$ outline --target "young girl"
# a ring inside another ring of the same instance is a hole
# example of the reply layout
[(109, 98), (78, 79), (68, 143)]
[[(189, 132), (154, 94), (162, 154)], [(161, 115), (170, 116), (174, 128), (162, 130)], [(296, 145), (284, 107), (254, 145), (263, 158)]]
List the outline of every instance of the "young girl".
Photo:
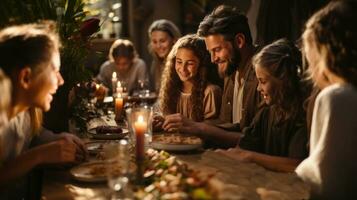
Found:
[[(24, 175), (36, 166), (41, 164), (62, 163), (72, 163), (82, 160), (85, 155), (85, 149), (83, 144), (80, 139), (70, 134), (64, 133), (56, 135), (49, 131), (45, 131), (41, 126), (41, 111), (48, 111), (52, 100), (52, 96), (56, 91), (59, 86), (63, 84), (63, 80), (59, 72), (60, 66), (59, 48), (60, 44), (57, 34), (54, 32), (55, 28), (53, 23), (48, 22), (44, 22), (39, 24), (32, 24), (8, 27), (0, 31), (0, 67), (10, 79), (12, 84), (12, 93), (11, 104), (7, 114), (10, 121), (3, 128), (0, 133), (3, 139), (0, 145), (2, 154), (0, 158), (0, 185), (11, 185), (11, 181)], [(13, 199), (22, 198), (24, 186), (18, 186), (1, 193), (1, 199)], [(40, 145), (32, 148), (29, 145)]]
[(161, 77), (164, 67), (167, 55), (168, 55), (172, 47), (175, 43), (181, 36), (180, 32), (176, 25), (172, 22), (168, 20), (164, 19), (160, 19), (153, 22), (148, 29), (148, 33), (150, 41), (149, 46), (149, 51), (151, 52), (153, 59), (149, 72), (151, 85), (151, 89), (159, 92), (161, 81)]
[(265, 105), (256, 115), (251, 125), (243, 130), (243, 135), (237, 148), (222, 152), (236, 159), (254, 162), (271, 170), (292, 172), (296, 167), (308, 154), (306, 145), (307, 141), (305, 114), (302, 104), (305, 98), (304, 91), (300, 81), (301, 67), (301, 55), (298, 49), (290, 42), (284, 39), (281, 39), (263, 48), (253, 59), (253, 63), (259, 84), (257, 89), (261, 94), (264, 100)]
[(310, 156), (300, 164), (296, 170), (297, 173), (302, 179), (311, 184), (311, 199), (357, 199), (356, 187), (357, 183), (357, 165), (356, 152), (357, 136), (356, 132), (357, 128), (357, 64), (356, 60), (357, 54), (357, 31), (355, 22), (357, 18), (357, 1), (332, 1), (327, 6), (316, 13), (308, 20), (303, 36), (303, 47), (309, 66), (309, 70), (311, 77), (314, 82), (321, 90), (316, 99), (313, 112), (310, 142)]
[(195, 35), (186, 35), (178, 40), (168, 56), (162, 79), (162, 86), (159, 97), (159, 107), (163, 115), (168, 115), (176, 113), (179, 113), (184, 116), (195, 121), (201, 121), (216, 118), (219, 112), (220, 106), (221, 90), (218, 86), (208, 83), (206, 69), (210, 63), (209, 55), (205, 47), (204, 40)]

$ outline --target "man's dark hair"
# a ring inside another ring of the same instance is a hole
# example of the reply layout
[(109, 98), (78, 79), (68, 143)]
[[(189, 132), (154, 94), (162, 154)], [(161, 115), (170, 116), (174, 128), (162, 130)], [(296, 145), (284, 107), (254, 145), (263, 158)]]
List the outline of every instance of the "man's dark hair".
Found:
[(224, 36), (225, 40), (229, 41), (233, 41), (236, 34), (241, 33), (245, 36), (245, 40), (247, 44), (252, 44), (252, 38), (249, 26), (247, 17), (239, 11), (237, 7), (234, 7), (225, 5), (221, 5), (216, 8), (210, 14), (206, 16), (200, 24), (197, 33), (199, 36), (204, 37), (215, 34), (220, 34)]

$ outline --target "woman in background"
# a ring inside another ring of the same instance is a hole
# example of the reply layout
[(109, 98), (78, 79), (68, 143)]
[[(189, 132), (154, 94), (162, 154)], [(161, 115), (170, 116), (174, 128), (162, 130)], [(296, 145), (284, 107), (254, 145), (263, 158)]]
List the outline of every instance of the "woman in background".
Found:
[(356, 152), (357, 136), (356, 132), (357, 128), (357, 64), (356, 60), (357, 56), (357, 31), (355, 23), (357, 16), (357, 2), (345, 0), (347, 1), (332, 1), (325, 7), (316, 13), (308, 20), (303, 36), (303, 47), (309, 66), (310, 75), (315, 84), (321, 91), (317, 96), (314, 107), (312, 120), (310, 142), (310, 156), (299, 165), (296, 171), (300, 177), (311, 185), (311, 199), (357, 199), (356, 184), (357, 186), (357, 165)]
[(181, 35), (180, 31), (174, 23), (168, 20), (164, 19), (160, 19), (153, 22), (148, 29), (148, 33), (150, 41), (149, 46), (149, 51), (151, 52), (153, 59), (149, 72), (150, 89), (155, 91), (158, 93), (160, 88), (161, 82), (161, 77), (164, 67), (166, 58), (170, 51), (172, 47)]
[[(167, 58), (166, 66), (165, 67), (162, 78), (162, 86), (159, 97), (159, 109), (164, 116), (168, 116), (172, 114), (178, 113), (186, 117), (195, 121), (202, 121), (217, 118), (220, 109), (221, 89), (217, 86), (209, 83), (207, 70), (210, 64), (209, 54), (205, 46), (204, 40), (195, 35), (186, 35), (178, 40), (173, 47)], [(164, 119), (158, 120), (160, 118), (156, 118), (155, 124), (158, 126), (162, 125)]]

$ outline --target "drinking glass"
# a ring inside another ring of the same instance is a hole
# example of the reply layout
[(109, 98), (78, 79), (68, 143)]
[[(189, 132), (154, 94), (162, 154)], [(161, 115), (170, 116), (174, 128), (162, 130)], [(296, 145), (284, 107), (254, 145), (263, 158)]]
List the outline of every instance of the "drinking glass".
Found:
[(132, 195), (129, 187), (130, 165), (130, 159), (128, 143), (126, 140), (120, 140), (119, 143), (111, 143), (107, 145), (104, 149), (107, 159), (107, 179), (109, 188), (112, 190), (112, 199), (122, 200), (123, 199), (130, 199)]

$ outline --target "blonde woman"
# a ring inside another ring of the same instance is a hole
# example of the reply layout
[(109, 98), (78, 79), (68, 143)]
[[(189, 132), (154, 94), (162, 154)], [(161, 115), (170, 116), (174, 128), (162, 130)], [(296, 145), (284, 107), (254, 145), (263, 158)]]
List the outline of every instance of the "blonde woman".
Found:
[(151, 52), (153, 59), (149, 72), (150, 81), (151, 85), (151, 89), (159, 92), (160, 87), (161, 83), (161, 77), (164, 67), (166, 59), (172, 47), (175, 43), (181, 36), (180, 31), (174, 23), (168, 20), (164, 19), (160, 19), (153, 22), (150, 26), (148, 32), (149, 37), (150, 41), (149, 46), (149, 51)]
[[(0, 64), (1, 68), (11, 81), (12, 85), (11, 104), (7, 113), (9, 120), (8, 124), (4, 126), (0, 133), (3, 139), (0, 145), (2, 153), (0, 160), (0, 182), (1, 188), (10, 187), (5, 191), (1, 191), (0, 199), (17, 199), (23, 197), (24, 186), (16, 184), (15, 187), (10, 186), (13, 181), (24, 176), (33, 168), (39, 165), (44, 164), (74, 163), (83, 160), (86, 152), (83, 144), (80, 139), (68, 133), (64, 133), (56, 135), (49, 131), (44, 130), (41, 125), (42, 111), (48, 111), (54, 94), (59, 86), (64, 82), (59, 71), (60, 67), (60, 59), (59, 54), (60, 42), (53, 23), (49, 22), (41, 22), (43, 23), (14, 26), (6, 28), (0, 31)], [(30, 148), (30, 144), (38, 146)]]
[(345, 0), (347, 1), (332, 1), (325, 7), (316, 13), (308, 20), (303, 36), (303, 47), (309, 66), (310, 75), (316, 86), (318, 86), (321, 90), (316, 99), (313, 112), (310, 141), (310, 156), (300, 164), (296, 170), (297, 173), (302, 179), (311, 184), (311, 199), (357, 199), (356, 187), (357, 183), (357, 165), (356, 152), (357, 136), (356, 132), (357, 128), (357, 64), (356, 60), (357, 54), (357, 31), (355, 22), (357, 18), (357, 2)]

